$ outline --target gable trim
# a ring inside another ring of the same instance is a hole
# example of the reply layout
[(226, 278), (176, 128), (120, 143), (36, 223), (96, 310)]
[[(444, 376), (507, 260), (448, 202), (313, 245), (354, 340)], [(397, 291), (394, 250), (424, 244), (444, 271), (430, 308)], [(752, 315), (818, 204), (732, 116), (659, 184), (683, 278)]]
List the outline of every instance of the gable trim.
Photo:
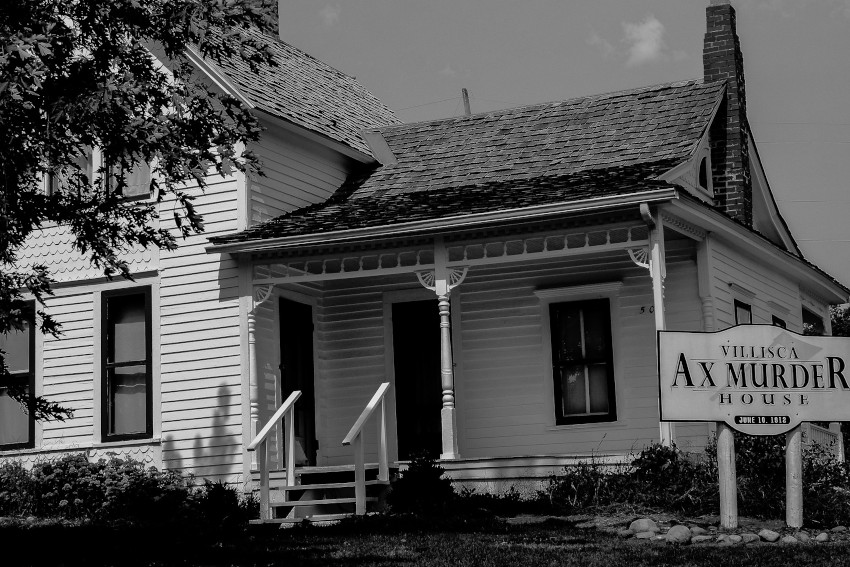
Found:
[(750, 155), (751, 173), (756, 176), (759, 186), (764, 189), (761, 193), (767, 205), (768, 214), (772, 223), (778, 232), (783, 243), (788, 250), (792, 250), (798, 254), (802, 253), (801, 252), (779, 210), (766, 176), (756, 144), (751, 133), (748, 137), (748, 143)]

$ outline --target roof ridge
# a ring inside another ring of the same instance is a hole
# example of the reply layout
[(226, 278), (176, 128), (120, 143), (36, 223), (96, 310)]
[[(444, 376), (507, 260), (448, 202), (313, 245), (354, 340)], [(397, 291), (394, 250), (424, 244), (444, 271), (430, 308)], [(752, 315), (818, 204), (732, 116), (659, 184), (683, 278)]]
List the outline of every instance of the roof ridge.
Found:
[(596, 93), (560, 100), (554, 100), (511, 107), (473, 114), (468, 116), (457, 116), (384, 126), (365, 130), (369, 132), (382, 132), (402, 130), (406, 127), (422, 127), (430, 124), (437, 125), (455, 121), (459, 122), (502, 113), (511, 113), (527, 109), (564, 104), (584, 100), (596, 101), (621, 95), (652, 91), (701, 84), (707, 86), (725, 84), (725, 80), (710, 82), (705, 82), (703, 78), (699, 77), (692, 79), (675, 81), (600, 93)]

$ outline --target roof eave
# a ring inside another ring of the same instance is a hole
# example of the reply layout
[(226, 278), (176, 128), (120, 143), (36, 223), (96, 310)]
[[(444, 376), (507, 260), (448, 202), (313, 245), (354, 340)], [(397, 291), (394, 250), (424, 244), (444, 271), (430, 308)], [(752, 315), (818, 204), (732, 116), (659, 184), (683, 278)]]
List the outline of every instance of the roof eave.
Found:
[(244, 253), (265, 252), (303, 247), (360, 242), (403, 236), (408, 236), (476, 228), (506, 222), (541, 220), (562, 215), (588, 213), (623, 208), (644, 203), (661, 203), (679, 199), (678, 189), (671, 187), (628, 194), (593, 198), (589, 199), (488, 212), (401, 223), (397, 224), (310, 234), (231, 243), (213, 244), (206, 248), (207, 253)]
[(736, 222), (726, 215), (695, 200), (687, 199), (678, 199), (670, 205), (676, 215), (717, 234), (724, 234), (734, 238), (744, 251), (773, 265), (780, 265), (786, 268), (799, 280), (807, 280), (828, 300), (838, 303), (847, 302), (850, 289), (839, 283), (823, 272), (819, 268), (815, 269), (801, 257), (782, 248), (761, 235)]

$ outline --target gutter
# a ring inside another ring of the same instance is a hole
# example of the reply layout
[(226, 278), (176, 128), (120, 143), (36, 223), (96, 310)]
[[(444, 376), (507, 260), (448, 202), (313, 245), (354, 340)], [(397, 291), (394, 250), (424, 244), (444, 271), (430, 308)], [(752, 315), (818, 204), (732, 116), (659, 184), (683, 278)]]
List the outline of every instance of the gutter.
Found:
[(637, 205), (673, 201), (679, 199), (678, 190), (674, 187), (631, 194), (593, 198), (575, 202), (550, 204), (488, 212), (454, 216), (440, 219), (408, 222), (393, 225), (343, 230), (324, 233), (254, 240), (245, 242), (216, 244), (206, 247), (206, 253), (237, 253), (270, 251), (312, 246), (346, 243), (403, 236), (460, 230), (509, 221), (524, 221), (544, 219), (569, 214), (597, 212)]

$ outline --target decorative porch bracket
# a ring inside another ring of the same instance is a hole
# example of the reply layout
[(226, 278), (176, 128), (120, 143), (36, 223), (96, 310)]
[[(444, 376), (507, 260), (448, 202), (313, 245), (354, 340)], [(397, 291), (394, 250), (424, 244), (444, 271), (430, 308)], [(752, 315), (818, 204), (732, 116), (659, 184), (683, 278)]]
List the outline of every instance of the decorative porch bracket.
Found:
[(464, 266), (448, 268), (447, 264), (448, 256), (442, 237), (436, 237), (434, 245), (434, 270), (416, 271), (417, 278), (422, 286), (437, 293), (440, 320), (442, 409), (441, 414), (442, 448), (441, 459), (459, 459), (457, 436), (457, 423), (454, 388), (453, 358), (451, 340), (450, 292), (464, 281), (468, 272), (468, 267)]
[[(270, 284), (266, 286), (256, 286), (253, 291), (252, 298), (252, 308), (247, 315), (248, 329), (249, 371), (250, 415), (250, 436), (252, 440), (256, 438), (258, 432), (259, 416), (259, 378), (258, 359), (256, 341), (256, 331), (257, 309), (271, 297), (274, 285)], [(258, 470), (257, 451), (251, 451), (252, 459), (251, 466), (253, 470)]]

